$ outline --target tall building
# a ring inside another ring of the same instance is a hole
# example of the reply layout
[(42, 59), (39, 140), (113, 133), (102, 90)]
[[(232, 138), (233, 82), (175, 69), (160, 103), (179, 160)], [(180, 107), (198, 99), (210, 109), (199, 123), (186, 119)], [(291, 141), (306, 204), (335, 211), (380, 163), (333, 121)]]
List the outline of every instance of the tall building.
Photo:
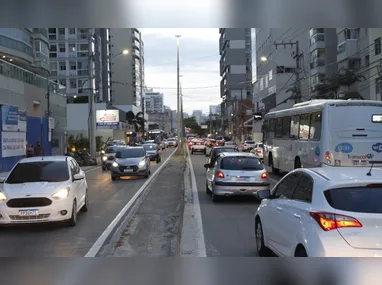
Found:
[[(256, 80), (253, 91), (255, 111), (261, 111), (265, 113), (272, 109), (281, 109), (291, 106), (296, 102), (292, 97), (296, 82), (297, 74), (299, 74), (301, 86), (302, 100), (308, 100), (310, 95), (309, 86), (309, 48), (309, 29), (286, 29), (274, 28), (268, 29), (256, 28), (256, 50), (253, 56), (256, 56)], [(295, 56), (296, 46), (287, 44), (289, 42), (298, 42), (299, 43), (300, 57), (300, 70), (297, 70)], [(275, 41), (277, 43), (286, 43), (285, 46), (274, 46)]]
[(202, 122), (203, 118), (203, 114), (202, 110), (194, 110), (192, 114), (192, 115), (195, 119), (198, 124), (200, 125)]
[[(144, 46), (142, 36), (138, 29), (134, 28), (117, 28), (115, 29), (111, 29), (111, 46), (112, 60), (111, 93), (113, 105), (117, 105), (121, 106), (128, 105), (133, 105), (142, 110), (144, 107), (144, 88), (145, 84), (144, 79)], [(126, 49), (130, 52), (126, 56), (120, 57), (116, 56)]]
[(373, 53), (375, 56), (375, 45), (370, 45), (369, 38), (369, 28), (337, 28), (337, 41), (338, 45), (337, 58), (339, 72), (342, 69), (351, 70), (357, 74), (364, 77), (350, 86), (341, 86), (338, 92), (339, 97), (340, 95), (346, 92), (357, 92), (365, 99), (370, 99), (370, 86), (373, 85), (371, 76), (371, 72), (377, 70), (371, 70), (370, 67), (371, 62), (370, 58)]
[(220, 90), (220, 95), (222, 99), (221, 110), (225, 119), (224, 127), (228, 127), (228, 124), (232, 125), (234, 121), (229, 121), (233, 108), (235, 98), (240, 101), (241, 100), (252, 99), (252, 72), (251, 33), (251, 29), (247, 28), (219, 28), (220, 37), (219, 42), (221, 87)]
[[(44, 28), (0, 28), (0, 113), (8, 117), (7, 124), (3, 121), (0, 133), (0, 139), (2, 143), (2, 151), (0, 151), (0, 172), (9, 170), (20, 158), (25, 157), (25, 147), (26, 143), (35, 145), (38, 140), (43, 146), (46, 154), (64, 154), (66, 121), (66, 98), (59, 86), (50, 80), (48, 30)], [(15, 144), (11, 142), (15, 138), (18, 142), (18, 149), (14, 148)], [(43, 132), (41, 128), (41, 122), (43, 122)], [(7, 144), (11, 145), (7, 152)], [(47, 116), (51, 117), (50, 121)]]
[[(310, 85), (311, 97), (319, 94), (321, 90), (326, 93), (328, 92), (326, 85), (327, 84), (326, 79), (331, 77), (338, 72), (337, 55), (337, 35), (336, 28), (311, 28), (309, 32), (309, 46), (310, 68)], [(323, 88), (319, 89), (321, 85)]]
[[(382, 82), (381, 78), (382, 70), (381, 62), (382, 58), (382, 47), (381, 43), (382, 33), (382, 28), (369, 28), (369, 45), (370, 49), (369, 58), (369, 64), (367, 65), (370, 70), (370, 99), (375, 100), (382, 101), (382, 95), (381, 97), (382, 89)], [(367, 63), (365, 61), (365, 66)], [(366, 54), (365, 57), (366, 59)]]
[(145, 96), (146, 110), (148, 113), (151, 112), (164, 112), (164, 96), (163, 94), (158, 92), (154, 92), (153, 89), (145, 89)]
[(221, 105), (210, 105), (209, 108), (209, 114), (213, 115), (220, 114), (221, 112)]

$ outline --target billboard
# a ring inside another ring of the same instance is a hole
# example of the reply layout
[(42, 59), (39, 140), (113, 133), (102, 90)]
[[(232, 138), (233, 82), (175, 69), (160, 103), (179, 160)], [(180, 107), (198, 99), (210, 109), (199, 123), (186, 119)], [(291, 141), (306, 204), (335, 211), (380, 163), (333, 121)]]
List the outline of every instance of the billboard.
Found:
[(2, 143), (2, 158), (8, 157), (21, 156), (25, 155), (26, 153), (26, 133), (24, 132), (15, 132), (11, 131), (9, 132), (5, 132), (3, 131), (1, 135)]
[(2, 105), (1, 111), (2, 113), (2, 130), (5, 131), (18, 131), (19, 122), (19, 118), (18, 107), (11, 106), (7, 105)]
[(119, 124), (119, 110), (97, 110), (96, 113), (96, 125), (99, 126), (118, 126)]

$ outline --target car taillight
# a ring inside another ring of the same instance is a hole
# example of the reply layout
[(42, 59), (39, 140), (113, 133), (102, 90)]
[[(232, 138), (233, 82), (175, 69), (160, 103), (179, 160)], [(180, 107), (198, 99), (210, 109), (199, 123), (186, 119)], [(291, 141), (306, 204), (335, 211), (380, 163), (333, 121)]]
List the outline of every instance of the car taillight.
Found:
[(244, 146), (247, 146), (245, 143)]
[(224, 178), (225, 177), (223, 172), (219, 171), (218, 171), (215, 173), (216, 177), (220, 178)]
[(263, 174), (262, 172), (261, 179), (265, 179), (269, 178), (269, 174), (266, 172), (264, 172)]
[(310, 214), (317, 222), (324, 231), (328, 231), (340, 228), (355, 227), (362, 227), (362, 224), (356, 219), (352, 217), (348, 216), (324, 212), (310, 212)]
[(201, 143), (198, 143), (198, 145), (201, 145)]
[(261, 153), (261, 150), (260, 149), (256, 149), (256, 150), (257, 153)]

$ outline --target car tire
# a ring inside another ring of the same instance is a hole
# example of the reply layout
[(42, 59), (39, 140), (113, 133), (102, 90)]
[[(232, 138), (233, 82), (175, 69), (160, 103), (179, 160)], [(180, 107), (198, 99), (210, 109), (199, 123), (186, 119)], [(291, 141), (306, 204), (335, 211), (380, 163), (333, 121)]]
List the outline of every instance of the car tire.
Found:
[(88, 192), (87, 188), (86, 190), (85, 197), (85, 202), (84, 204), (80, 210), (82, 212), (87, 212), (89, 207)]
[(116, 179), (118, 178), (114, 175), (111, 175), (111, 179), (114, 181), (118, 180)]
[(260, 219), (259, 221), (256, 221), (255, 231), (256, 239), (256, 246), (257, 254), (261, 257), (266, 257), (271, 255), (271, 250), (264, 245), (264, 238), (262, 226)]
[(150, 173), (150, 171), (148, 168), (144, 176), (144, 178), (148, 178)]
[(76, 200), (74, 200), (72, 209), (72, 213), (71, 217), (68, 221), (68, 225), (72, 227), (76, 226), (77, 222), (77, 204)]
[(206, 155), (207, 152), (206, 151), (205, 149), (203, 153)]

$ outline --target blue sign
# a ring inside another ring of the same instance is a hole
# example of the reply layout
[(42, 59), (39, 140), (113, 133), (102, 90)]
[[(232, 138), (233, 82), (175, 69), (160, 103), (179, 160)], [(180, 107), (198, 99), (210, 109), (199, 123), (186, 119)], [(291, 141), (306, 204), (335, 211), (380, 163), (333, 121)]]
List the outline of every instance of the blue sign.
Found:
[(320, 149), (318, 145), (315, 150), (315, 154), (316, 156), (320, 156)]
[(342, 144), (338, 144), (335, 148), (335, 152), (347, 153), (351, 153), (353, 150), (353, 146), (349, 143), (340, 143)]
[(2, 130), (5, 131), (17, 131), (18, 129), (19, 115), (18, 111), (18, 107), (3, 105), (1, 109), (2, 115)]
[(136, 132), (133, 132), (131, 135), (132, 138), (136, 138), (137, 134)]
[(119, 122), (97, 122), (96, 125), (99, 126), (118, 126), (119, 124)]
[(382, 152), (382, 143), (377, 143), (373, 145), (372, 148), (373, 151), (380, 153)]

